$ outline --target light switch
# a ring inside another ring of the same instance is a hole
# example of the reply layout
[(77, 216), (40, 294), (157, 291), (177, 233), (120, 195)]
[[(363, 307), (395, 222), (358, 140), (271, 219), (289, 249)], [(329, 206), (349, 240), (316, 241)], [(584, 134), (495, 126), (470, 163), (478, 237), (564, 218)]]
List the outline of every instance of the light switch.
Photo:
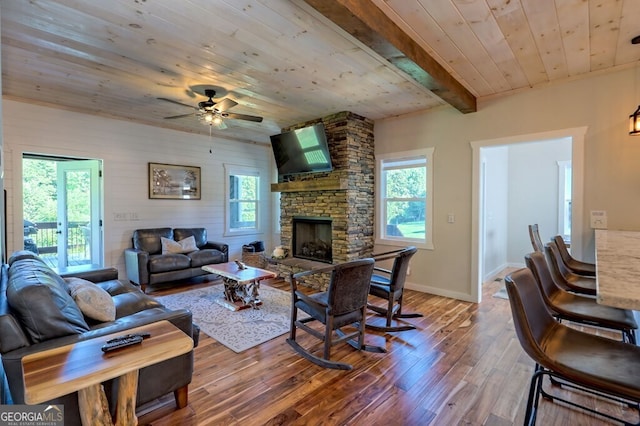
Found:
[(590, 211), (590, 225), (592, 229), (607, 229), (607, 211)]

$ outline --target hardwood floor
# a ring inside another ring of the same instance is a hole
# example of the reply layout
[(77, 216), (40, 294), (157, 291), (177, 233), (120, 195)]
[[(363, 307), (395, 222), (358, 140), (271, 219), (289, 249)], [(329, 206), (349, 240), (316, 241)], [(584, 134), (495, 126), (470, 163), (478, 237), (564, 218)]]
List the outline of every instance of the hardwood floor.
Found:
[[(483, 303), (474, 304), (408, 290), (405, 294), (405, 312), (416, 311), (425, 314), (424, 318), (407, 319), (419, 329), (394, 334), (368, 333), (366, 342), (387, 347), (387, 354), (360, 352), (345, 344), (334, 346), (332, 358), (353, 364), (353, 371), (341, 371), (323, 369), (301, 358), (286, 344), (284, 335), (238, 355), (202, 333), (195, 353), (195, 370), (189, 390), (189, 405), (176, 411), (172, 394), (144, 406), (138, 413), (140, 425), (457, 425), (522, 425), (533, 363), (522, 350), (514, 332), (508, 300), (491, 297), (503, 283), (496, 281), (483, 285)], [(585, 413), (542, 400), (537, 425), (601, 425), (609, 423)], [(591, 398), (583, 399), (591, 406), (620, 415), (623, 411), (633, 422), (636, 418), (630, 410)], [(195, 288), (191, 286), (153, 290), (152, 296)], [(302, 333), (298, 333), (302, 346), (319, 342)], [(268, 283), (274, 287), (289, 290), (288, 284), (282, 281)], [(582, 398), (574, 392), (558, 391), (576, 400)]]

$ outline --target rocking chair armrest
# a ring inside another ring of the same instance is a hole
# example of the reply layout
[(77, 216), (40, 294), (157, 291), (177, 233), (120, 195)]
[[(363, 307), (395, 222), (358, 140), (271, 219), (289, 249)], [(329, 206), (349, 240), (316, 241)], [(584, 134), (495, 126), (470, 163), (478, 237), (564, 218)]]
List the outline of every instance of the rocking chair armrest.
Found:
[(319, 273), (323, 273), (330, 272), (335, 269), (335, 265), (327, 265), (329, 266), (304, 271), (294, 274), (291, 275), (291, 278), (296, 279), (306, 276)]
[(300, 272), (296, 273), (290, 273), (290, 283), (292, 291), (295, 292), (297, 289), (297, 284), (298, 278), (314, 274), (327, 272), (331, 272), (335, 267), (335, 265), (328, 265), (328, 266)]
[(404, 250), (405, 249), (397, 249), (390, 251), (381, 253), (373, 254), (370, 256), (376, 261), (384, 260), (393, 258), (397, 257), (398, 254)]
[(374, 267), (374, 271), (382, 272), (391, 275), (392, 271), (388, 269), (380, 267)]

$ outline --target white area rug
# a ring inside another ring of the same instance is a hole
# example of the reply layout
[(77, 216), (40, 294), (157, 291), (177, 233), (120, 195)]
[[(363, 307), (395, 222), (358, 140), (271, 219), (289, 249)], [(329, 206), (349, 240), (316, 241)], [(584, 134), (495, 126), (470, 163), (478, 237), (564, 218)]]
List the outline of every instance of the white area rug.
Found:
[(203, 332), (237, 353), (245, 350), (287, 333), (290, 327), (291, 293), (262, 285), (259, 290), (260, 300), (264, 303), (257, 309), (245, 309), (234, 312), (218, 304), (215, 299), (223, 297), (223, 283), (209, 287), (180, 293), (155, 297), (160, 302), (170, 309), (187, 308), (193, 313), (193, 322), (199, 326)]

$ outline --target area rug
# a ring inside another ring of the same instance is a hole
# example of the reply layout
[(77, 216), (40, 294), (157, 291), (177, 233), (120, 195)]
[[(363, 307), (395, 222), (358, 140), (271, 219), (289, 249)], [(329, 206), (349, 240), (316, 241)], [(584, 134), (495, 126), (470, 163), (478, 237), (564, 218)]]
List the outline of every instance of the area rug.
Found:
[(234, 312), (218, 304), (215, 300), (223, 297), (223, 284), (218, 284), (210, 287), (192, 290), (180, 293), (155, 297), (159, 302), (171, 309), (185, 308), (190, 310), (193, 315), (193, 322), (199, 326), (203, 332), (237, 353), (244, 351), (288, 332), (290, 327), (291, 293), (262, 285), (259, 290), (260, 300), (264, 303), (257, 309), (246, 309)]

